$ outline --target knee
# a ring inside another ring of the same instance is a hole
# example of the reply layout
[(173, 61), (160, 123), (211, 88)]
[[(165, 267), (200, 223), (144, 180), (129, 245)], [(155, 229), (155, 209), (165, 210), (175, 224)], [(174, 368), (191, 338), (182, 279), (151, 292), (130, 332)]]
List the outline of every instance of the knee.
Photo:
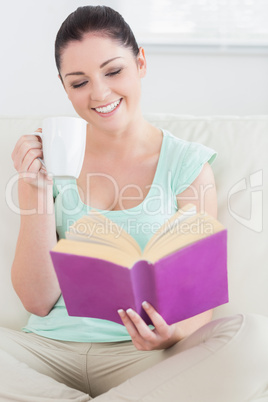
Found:
[(203, 342), (208, 343), (216, 350), (227, 344), (236, 345), (237, 351), (245, 350), (247, 354), (261, 353), (266, 356), (268, 364), (268, 317), (255, 314), (237, 314), (237, 315), (221, 318), (211, 322), (204, 327), (204, 331), (202, 332), (203, 338)]
[(268, 317), (255, 314), (240, 314), (224, 319), (220, 324), (220, 330), (218, 334), (221, 338), (225, 338), (225, 343), (230, 345), (234, 359), (236, 357), (242, 361), (250, 363), (254, 365), (254, 361), (258, 367), (260, 364), (268, 370)]
[(0, 349), (1, 351), (5, 351), (9, 353), (13, 351), (15, 347), (15, 339), (17, 331), (10, 329), (2, 327), (0, 327)]
[(251, 334), (251, 339), (262, 338), (267, 339), (268, 327), (268, 317), (262, 315), (254, 314), (238, 314), (231, 316), (227, 317), (213, 321), (216, 323), (215, 328), (217, 328), (217, 331), (225, 333), (232, 332), (234, 336), (242, 334)]
[(268, 317), (266, 316), (254, 314), (247, 314), (245, 315), (241, 315), (242, 319), (242, 325), (241, 323), (240, 333), (241, 333), (240, 337), (243, 338), (244, 343), (248, 344), (251, 350), (260, 351), (264, 356), (266, 353), (267, 359), (268, 364)]
[(5, 345), (7, 340), (7, 335), (8, 329), (4, 328), (5, 327), (0, 327), (0, 350), (4, 350), (5, 349)]
[(247, 315), (241, 315), (242, 321), (240, 329), (237, 333), (233, 340), (232, 350), (233, 352), (233, 357), (232, 361), (235, 369), (236, 365), (239, 365), (240, 373), (243, 373), (244, 380), (248, 387), (251, 387), (251, 393), (253, 388), (259, 395), (262, 395), (263, 389), (267, 387), (268, 369), (268, 317), (254, 314), (249, 314)]

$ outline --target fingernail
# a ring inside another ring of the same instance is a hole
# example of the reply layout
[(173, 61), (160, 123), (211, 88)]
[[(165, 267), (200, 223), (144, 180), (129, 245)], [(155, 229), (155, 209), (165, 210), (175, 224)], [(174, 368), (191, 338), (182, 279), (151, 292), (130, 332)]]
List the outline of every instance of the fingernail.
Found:
[(53, 175), (51, 173), (47, 173), (47, 179), (51, 181), (53, 181)]
[(124, 312), (124, 310), (122, 309), (118, 309), (117, 311), (119, 315), (123, 314)]
[(136, 313), (130, 308), (126, 310), (127, 314), (132, 315), (133, 315)]
[(142, 305), (145, 309), (149, 308), (149, 306), (148, 302), (144, 301), (142, 304)]

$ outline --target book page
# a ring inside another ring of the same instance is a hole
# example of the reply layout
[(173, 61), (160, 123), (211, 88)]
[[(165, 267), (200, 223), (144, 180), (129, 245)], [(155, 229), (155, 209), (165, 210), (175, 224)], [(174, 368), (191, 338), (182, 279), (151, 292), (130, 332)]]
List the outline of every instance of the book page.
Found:
[(224, 226), (218, 221), (209, 215), (205, 214), (197, 214), (179, 223), (177, 227), (173, 225), (172, 229), (170, 231), (166, 232), (164, 236), (157, 242), (148, 251), (143, 254), (144, 258), (145, 258), (153, 263), (166, 256), (186, 246), (218, 232), (224, 230)]
[(54, 252), (58, 252), (62, 253), (75, 255), (88, 257), (101, 259), (129, 268), (135, 263), (137, 259), (132, 256), (128, 253), (123, 250), (117, 249), (112, 246), (101, 244), (76, 241), (69, 240), (65, 239), (61, 239), (52, 250)]
[(141, 256), (141, 250), (136, 240), (121, 227), (111, 220), (98, 212), (94, 211), (84, 216), (77, 221), (69, 228), (69, 232), (66, 232), (66, 238), (72, 240), (82, 241), (90, 243), (106, 245), (112, 246), (116, 249), (120, 249), (138, 258)]
[(157, 242), (157, 248), (162, 240), (163, 241), (165, 240), (163, 239), (165, 235), (169, 236), (171, 230), (181, 222), (196, 214), (196, 206), (193, 204), (187, 204), (187, 205), (177, 211), (168, 221), (164, 223), (152, 237), (147, 244), (144, 250), (143, 254), (148, 253), (150, 249), (154, 247)]

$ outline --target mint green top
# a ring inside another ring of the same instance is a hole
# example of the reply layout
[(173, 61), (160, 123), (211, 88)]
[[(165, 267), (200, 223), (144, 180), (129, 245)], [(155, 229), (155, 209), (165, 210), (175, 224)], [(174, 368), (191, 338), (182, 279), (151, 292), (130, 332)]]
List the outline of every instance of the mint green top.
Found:
[[(162, 130), (163, 134), (163, 139), (158, 163), (153, 182), (147, 195), (141, 203), (132, 209), (111, 211), (98, 210), (121, 226), (136, 239), (142, 250), (148, 241), (161, 225), (173, 215), (178, 210), (176, 196), (186, 189), (200, 173), (203, 166), (206, 162), (212, 163), (216, 156), (215, 151), (201, 144), (185, 141), (174, 136), (166, 130)], [(33, 332), (42, 336), (59, 340), (83, 342), (110, 342), (130, 340), (130, 336), (123, 325), (102, 319), (73, 317), (68, 316), (62, 295), (47, 316), (41, 317), (32, 314), (23, 330), (27, 332)], [(60, 238), (64, 238), (66, 232), (71, 224), (90, 211), (91, 207), (84, 204), (80, 198), (75, 179), (61, 180), (54, 181), (55, 211), (57, 232)]]

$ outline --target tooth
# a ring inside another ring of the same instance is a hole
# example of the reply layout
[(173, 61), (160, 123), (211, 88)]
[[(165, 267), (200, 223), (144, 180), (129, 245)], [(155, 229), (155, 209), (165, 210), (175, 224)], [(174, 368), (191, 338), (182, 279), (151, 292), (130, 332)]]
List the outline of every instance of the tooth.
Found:
[(120, 102), (120, 100), (117, 101), (112, 103), (106, 107), (96, 108), (97, 111), (101, 113), (108, 113), (115, 109), (118, 106)]

